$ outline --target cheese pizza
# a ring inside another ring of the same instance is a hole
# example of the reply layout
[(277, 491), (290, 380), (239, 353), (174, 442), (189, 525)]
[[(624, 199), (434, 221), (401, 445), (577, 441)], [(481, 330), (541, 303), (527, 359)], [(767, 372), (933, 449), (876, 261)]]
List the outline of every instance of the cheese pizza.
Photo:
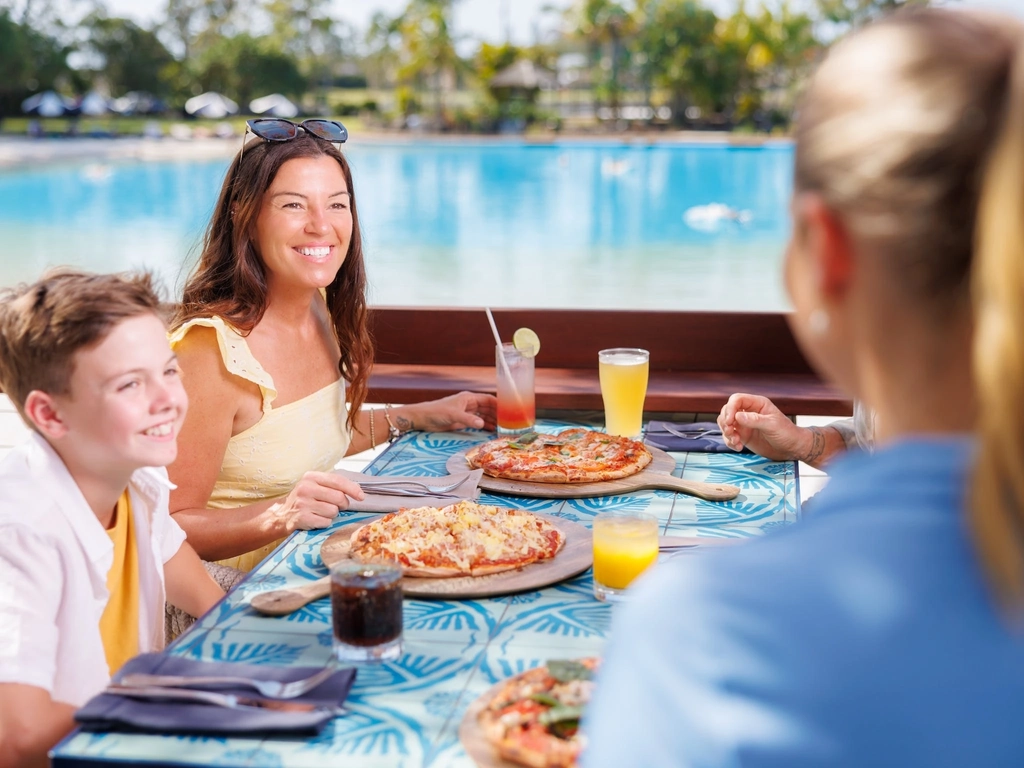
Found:
[(575, 483), (598, 482), (628, 477), (640, 471), (652, 461), (652, 455), (643, 443), (632, 439), (574, 427), (555, 435), (530, 432), (520, 436), (499, 438), (473, 448), (467, 454), (468, 463), (491, 477), (541, 483)]
[(465, 500), (442, 508), (430, 507), (403, 509), (362, 526), (353, 532), (350, 541), (350, 557), (363, 561), (383, 559), (399, 562), (405, 576), (432, 578), (487, 575), (517, 569), (538, 561), (552, 558), (564, 547), (565, 535), (546, 519), (524, 511), (484, 505)]

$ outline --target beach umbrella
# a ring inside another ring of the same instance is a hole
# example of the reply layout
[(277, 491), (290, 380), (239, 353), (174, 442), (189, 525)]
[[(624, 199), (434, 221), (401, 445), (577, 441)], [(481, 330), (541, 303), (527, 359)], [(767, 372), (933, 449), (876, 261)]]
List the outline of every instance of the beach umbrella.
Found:
[(249, 104), (249, 109), (253, 114), (264, 115), (269, 117), (292, 118), (299, 114), (299, 109), (295, 104), (282, 94), (275, 93), (252, 100)]
[(113, 111), (123, 115), (152, 114), (162, 112), (165, 107), (163, 102), (157, 97), (147, 92), (139, 91), (131, 91), (120, 97), (111, 101), (109, 107)]
[(106, 114), (109, 110), (108, 100), (104, 97), (94, 91), (89, 91), (82, 99), (79, 105), (79, 109), (81, 114), (89, 116), (98, 116)]
[(23, 113), (43, 117), (58, 117), (75, 110), (73, 102), (51, 90), (39, 93), (25, 99), (21, 105)]
[(489, 82), (490, 88), (505, 88), (528, 91), (542, 89), (552, 89), (556, 83), (555, 77), (549, 72), (535, 65), (531, 60), (521, 59), (497, 73)]
[(185, 113), (197, 117), (220, 119), (238, 113), (238, 106), (235, 102), (219, 93), (210, 91), (189, 99), (185, 104)]

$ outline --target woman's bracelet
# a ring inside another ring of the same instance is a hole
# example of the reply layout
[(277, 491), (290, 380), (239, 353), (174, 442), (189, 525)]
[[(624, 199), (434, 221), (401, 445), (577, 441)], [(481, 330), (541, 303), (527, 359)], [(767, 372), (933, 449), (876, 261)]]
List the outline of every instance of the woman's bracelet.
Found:
[(388, 442), (390, 443), (399, 438), (402, 433), (400, 429), (398, 429), (392, 421), (388, 410), (392, 405), (388, 404), (383, 407), (383, 411), (389, 428)]
[(369, 433), (371, 445), (371, 449), (374, 449), (376, 446), (375, 431), (374, 425), (375, 417), (375, 409), (368, 411), (369, 421)]

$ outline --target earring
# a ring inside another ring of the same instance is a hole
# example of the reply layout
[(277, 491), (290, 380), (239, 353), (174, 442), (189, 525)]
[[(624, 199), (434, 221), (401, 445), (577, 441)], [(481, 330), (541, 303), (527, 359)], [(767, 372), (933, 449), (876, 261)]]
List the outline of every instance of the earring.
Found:
[(830, 319), (827, 311), (821, 308), (817, 308), (811, 312), (808, 318), (808, 325), (810, 332), (816, 336), (822, 336), (828, 331), (830, 323)]

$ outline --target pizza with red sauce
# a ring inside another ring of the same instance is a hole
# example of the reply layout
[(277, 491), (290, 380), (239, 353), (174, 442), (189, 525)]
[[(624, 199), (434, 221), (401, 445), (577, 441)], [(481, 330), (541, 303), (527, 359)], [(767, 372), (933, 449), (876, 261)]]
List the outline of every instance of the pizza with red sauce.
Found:
[(384, 559), (398, 562), (405, 576), (433, 578), (488, 575), (520, 568), (539, 561), (553, 558), (565, 545), (565, 535), (546, 519), (525, 511), (478, 504), (465, 500), (445, 507), (426, 507), (400, 510), (363, 525), (354, 531), (350, 540), (350, 558), (363, 561)]
[(468, 463), (491, 477), (541, 483), (575, 483), (598, 482), (631, 476), (645, 468), (654, 458), (643, 443), (635, 440), (575, 427), (554, 435), (531, 432), (515, 437), (498, 438), (471, 449), (467, 454)]
[(546, 666), (533, 669), (509, 679), (480, 711), (477, 721), (485, 737), (495, 748), (501, 758), (531, 768), (574, 768), (585, 743), (578, 727), (584, 706), (588, 703), (593, 689), (593, 673), (599, 663), (595, 657), (577, 660), (549, 661)]

